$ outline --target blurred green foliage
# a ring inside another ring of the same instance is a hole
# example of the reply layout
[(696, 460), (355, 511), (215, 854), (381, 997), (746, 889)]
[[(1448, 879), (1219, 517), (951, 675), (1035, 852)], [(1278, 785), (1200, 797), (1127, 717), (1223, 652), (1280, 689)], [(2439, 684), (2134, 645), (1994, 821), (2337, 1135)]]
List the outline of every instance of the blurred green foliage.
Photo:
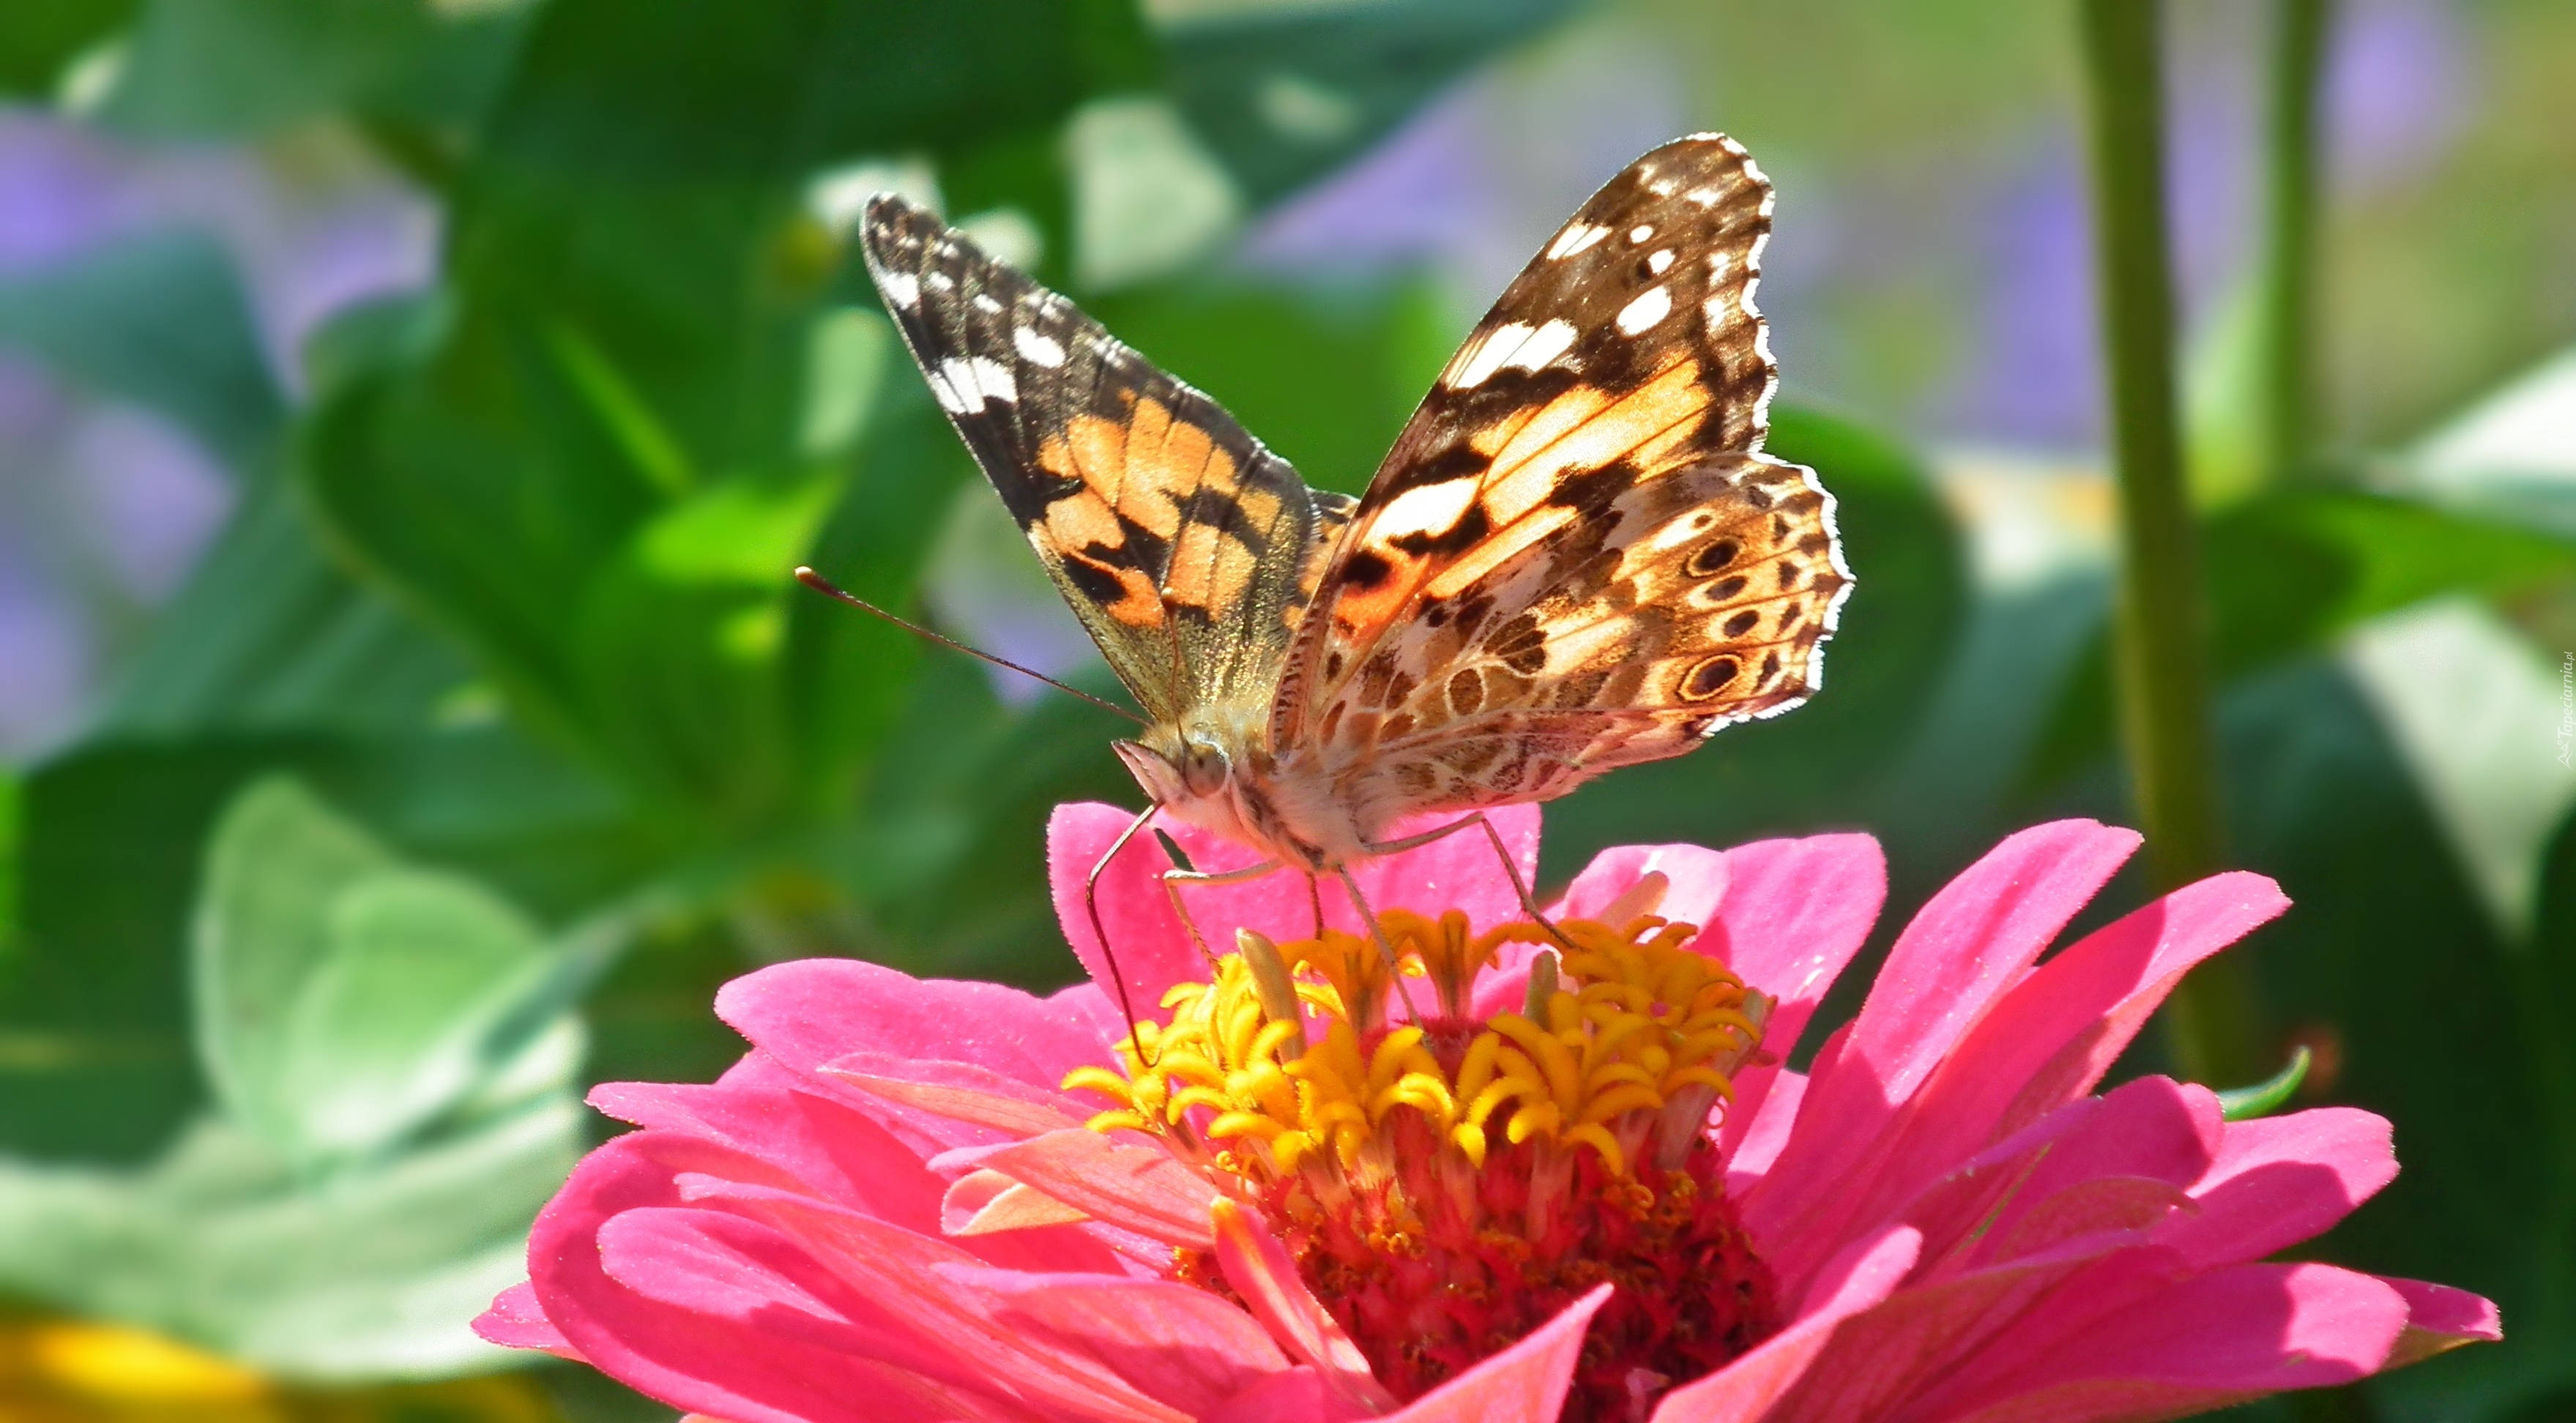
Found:
[[(1044, 986), (1073, 974), (1045, 900), (1039, 826), (1058, 800), (1136, 795), (1104, 745), (1117, 723), (1073, 700), (1003, 701), (979, 669), (802, 592), (785, 571), (810, 561), (864, 597), (921, 614), (924, 570), (981, 484), (897, 346), (815, 184), (855, 163), (930, 170), (954, 214), (1015, 213), (1052, 282), (1095, 268), (1148, 274), (1083, 297), (1114, 331), (1220, 398), (1321, 485), (1358, 489), (1464, 324), (1415, 274), (1305, 283), (1106, 248), (1159, 223), (1203, 168), (1250, 214), (1351, 161), (1459, 74), (1557, 20), (1557, 0), (1395, 0), (1364, 7), (1205, 7), (1157, 20), (1115, 0), (936, 6), (833, 0), (688, 5), (142, 0), (14, 6), (0, 20), (0, 89), (41, 97), (88, 73), (87, 122), (136, 140), (254, 142), (300, 124), (343, 126), (437, 201), (444, 229), (434, 285), (341, 311), (278, 376), (223, 249), (185, 230), (134, 237), (0, 290), (0, 341), (82, 388), (156, 411), (217, 458), (240, 493), (231, 523), (125, 657), (82, 736), (0, 787), (0, 1288), (38, 1307), (139, 1323), (299, 1380), (436, 1377), (516, 1364), (462, 1337), (461, 1320), (510, 1277), (524, 1224), (586, 1140), (575, 1093), (603, 1077), (708, 1078), (739, 1049), (709, 1012), (714, 985), (763, 961), (824, 952)], [(2281, 878), (2300, 908), (2252, 944), (2274, 1020), (2329, 1044), (2306, 1087), (2390, 1115), (2408, 1170), (2322, 1249), (2339, 1260), (2474, 1287), (2503, 1301), (2513, 1342), (2409, 1372), (2371, 1394), (2392, 1416), (2515, 1419), (2576, 1387), (2576, 850), (2558, 833), (2526, 933), (2484, 901), (2424, 760), (2395, 736), (2346, 656), (2355, 628), (2441, 598), (2528, 610), (2576, 586), (2569, 528), (2397, 479), (2255, 492), (2206, 516), (2207, 582), (2236, 861)], [(2051, 812), (2125, 816), (2111, 748), (2100, 569), (1981, 582), (1951, 507), (1902, 441), (1811, 405), (1781, 407), (1772, 448), (1816, 467), (1837, 496), (1859, 586), (1833, 649), (1830, 689), (1797, 716), (1735, 729), (1689, 759), (1600, 781), (1551, 812), (1548, 878), (1613, 842), (1873, 828), (1894, 857), (1893, 921), (2003, 830)], [(1983, 63), (2053, 32), (1949, 7), (1852, 50), (1854, 71)], [(1161, 115), (1189, 147), (1149, 157), (1133, 212), (1087, 215), (1078, 133), (1104, 113)]]

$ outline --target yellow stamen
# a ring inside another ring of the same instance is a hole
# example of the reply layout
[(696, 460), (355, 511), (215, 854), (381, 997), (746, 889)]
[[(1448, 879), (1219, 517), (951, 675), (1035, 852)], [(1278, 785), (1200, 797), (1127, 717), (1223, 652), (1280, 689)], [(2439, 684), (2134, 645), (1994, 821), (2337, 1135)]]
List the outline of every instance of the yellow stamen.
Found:
[(1331, 1200), (1407, 1152), (1452, 1153), (1471, 1181), (1497, 1143), (1594, 1154), (1611, 1177), (1626, 1178), (1644, 1143), (1660, 1165), (1677, 1159), (1697, 1137), (1708, 1106), (1732, 1099), (1731, 1073), (1754, 1052), (1770, 1002), (1689, 946), (1698, 929), (1647, 914), (1660, 885), (1614, 904), (1627, 924), (1569, 920), (1557, 927), (1574, 952), (1538, 955), (1526, 1013), (1502, 1013), (1480, 1023), (1465, 1017), (1472, 983), (1506, 944), (1552, 942), (1542, 927), (1519, 922), (1479, 935), (1457, 910), (1433, 919), (1399, 909), (1382, 914), (1379, 927), (1400, 952), (1402, 971), (1431, 981), (1444, 1015), (1428, 1024), (1381, 1026), (1391, 981), (1372, 938), (1328, 930), (1314, 939), (1278, 944), (1246, 931), (1206, 983), (1182, 982), (1163, 995), (1170, 1022), (1139, 1025), (1143, 1054), (1122, 1038), (1125, 1075), (1093, 1066), (1068, 1075), (1065, 1088), (1101, 1093), (1115, 1104), (1092, 1120), (1094, 1128), (1162, 1134), (1177, 1152), (1235, 1176), (1250, 1193), (1289, 1183)]

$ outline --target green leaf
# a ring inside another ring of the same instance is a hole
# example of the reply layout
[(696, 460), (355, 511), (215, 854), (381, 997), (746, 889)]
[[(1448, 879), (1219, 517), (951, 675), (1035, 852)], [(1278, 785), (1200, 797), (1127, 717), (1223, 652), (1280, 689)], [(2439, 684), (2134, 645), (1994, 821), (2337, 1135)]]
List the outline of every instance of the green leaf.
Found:
[(198, 1050), (218, 1098), (232, 1115), (298, 1164), (381, 1155), (482, 1092), (529, 1048), (526, 1006), (562, 979), (556, 955), (518, 911), (467, 878), (410, 868), (294, 781), (272, 778), (246, 789), (227, 812), (212, 839), (192, 950)]
[(0, 965), (15, 953), (20, 926), (20, 865), (22, 849), (22, 826), (23, 788), (16, 774), (0, 773)]
[(0, 977), (0, 1149), (36, 1156), (131, 1161), (157, 1148), (198, 1104), (204, 1090), (190, 1053), (183, 967), (186, 932), (206, 829), (238, 786), (266, 771), (324, 758), (329, 744), (311, 738), (229, 737), (173, 745), (105, 744), (82, 747), (34, 768), (24, 779), (21, 804), (20, 931)]
[[(2336, 1046), (2340, 1072), (2308, 1090), (2391, 1120), (2402, 1170), (2394, 1182), (2309, 1251), (2342, 1265), (2467, 1288), (2497, 1300), (2510, 1322), (2507, 1342), (2374, 1380), (2373, 1393), (2458, 1389), (2462, 1371), (2504, 1370), (2528, 1390), (2569, 1354), (2570, 1253), (2566, 1248), (2568, 1165), (2576, 1148), (2565, 1078), (2567, 978), (2561, 948), (2539, 954), (2509, 945), (2489, 923), (2396, 747), (2343, 671), (2324, 659), (2305, 659), (2241, 682), (2223, 695), (2220, 718), (2232, 864), (2274, 876), (2294, 903), (2290, 913), (2232, 952), (2252, 955), (2269, 1015), (2288, 1035)], [(2116, 804), (2116, 789), (2105, 775), (2082, 804), (2097, 814)], [(2550, 873), (2569, 869), (2564, 837)]]
[(452, 293), (435, 320), (342, 367), (307, 428), (301, 474), (334, 540), (421, 616), (457, 635), (512, 703), (553, 734), (587, 742), (578, 630), (591, 583), (609, 574), (679, 486), (712, 471), (792, 469), (800, 430), (805, 328), (822, 281), (817, 268), (783, 285), (776, 264), (796, 222), (786, 193), (524, 184), (474, 178), (458, 215)]
[(117, 667), (90, 735), (102, 738), (167, 738), (207, 731), (405, 733), (425, 725), (436, 702), (469, 675), (463, 659), (374, 592), (356, 585), (327, 559), (290, 484), (273, 471), (260, 474), (216, 542), (142, 635), (141, 644)]
[[(2221, 679), (2245, 676), (2328, 644), (2368, 619), (2445, 595), (2499, 596), (2576, 574), (2576, 540), (2487, 517), (2405, 499), (2343, 491), (2301, 490), (2262, 494), (2233, 505), (2204, 523), (2204, 561), (2213, 670)], [(2101, 632), (2058, 696), (2047, 731), (2023, 778), (2027, 788), (2046, 786), (2110, 750), (2112, 734), (2107, 632)]]
[(258, 467), (275, 445), (286, 409), (231, 261), (211, 239), (194, 233), (158, 233), (119, 239), (28, 276), (0, 282), (0, 339), (103, 395), (139, 404), (179, 424), (238, 475)]
[(0, 1288), (62, 1310), (164, 1331), (288, 1380), (326, 1382), (451, 1376), (507, 1366), (515, 1357), (473, 1337), (467, 1323), (501, 1290), (525, 1278), (527, 1226), (582, 1153), (584, 1112), (559, 1086), (490, 1115), (428, 1148), (318, 1184), (301, 1177), (266, 1141), (219, 1120), (202, 1121), (151, 1167), (132, 1173), (40, 1167), (0, 1160)]
[(1109, 742), (1133, 726), (1073, 698), (1052, 694), (1020, 708), (998, 702), (981, 667), (962, 657), (944, 654), (926, 662), (882, 750), (861, 817), (817, 856), (865, 907), (866, 921), (851, 939), (864, 956), (920, 973), (985, 977), (1048, 989), (1075, 980), (1081, 973), (1056, 925), (1047, 889), (1043, 827), (1052, 806), (1071, 800), (1136, 801), (1136, 787), (1109, 749)]
[(123, 62), (95, 117), (106, 126), (152, 136), (245, 138), (334, 113), (462, 129), (478, 118), (505, 73), (523, 30), (528, 6), (444, 6), (428, 0), (248, 0), (146, 0), (126, 45)]
[(2258, 1119), (2275, 1113), (2292, 1098), (2306, 1078), (2313, 1061), (2313, 1054), (2308, 1046), (2296, 1046), (2288, 1063), (2272, 1077), (2258, 1084), (2216, 1093), (2225, 1119), (2232, 1122)]
[(734, 480), (677, 504), (637, 530), (626, 556), (591, 582), (582, 597), (574, 641), (586, 725), (635, 782), (652, 793), (674, 795), (730, 822), (756, 817), (788, 794), (793, 743), (785, 733), (780, 672), (791, 600), (812, 597), (787, 576), (805, 559), (838, 492), (836, 480), (819, 471), (795, 483)]
[(1200, 7), (1159, 27), (1172, 58), (1170, 85), (1188, 116), (1256, 202), (1267, 202), (1306, 184), (1363, 150), (1474, 64), (1536, 33), (1573, 10), (1570, 0), (1390, 0), (1362, 7), (1288, 5)]
[(0, 92), (34, 100), (51, 97), (72, 62), (112, 36), (129, 22), (138, 0), (49, 0), (45, 2), (0, 6)]
[(580, 173), (759, 180), (799, 176), (836, 160), (916, 149), (962, 152), (1007, 134), (1047, 128), (1092, 92), (1135, 84), (1153, 65), (1132, 5), (1121, 0), (993, 0), (974, 6), (868, 4), (857, 0), (755, 0), (723, 6), (635, 6), (619, 0), (559, 0), (543, 9), (495, 122), (491, 142), (513, 162)]
[(2238, 505), (2209, 523), (2207, 537), (2214, 665), (2222, 675), (2240, 674), (2290, 654), (2314, 648), (2362, 621), (2436, 596), (2500, 594), (2576, 573), (2576, 542), (2489, 518), (2437, 509), (2414, 501), (2347, 492), (2309, 491), (2263, 496)]

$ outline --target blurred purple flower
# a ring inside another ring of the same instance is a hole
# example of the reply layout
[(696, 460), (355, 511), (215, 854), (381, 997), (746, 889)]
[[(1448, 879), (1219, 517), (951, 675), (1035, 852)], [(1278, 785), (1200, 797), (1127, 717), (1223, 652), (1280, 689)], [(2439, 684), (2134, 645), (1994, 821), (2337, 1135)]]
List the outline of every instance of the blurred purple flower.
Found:
[[(124, 144), (38, 111), (0, 109), (0, 280), (23, 279), (113, 240), (155, 230), (196, 228), (212, 233), (233, 255), (272, 369), (290, 391), (300, 386), (296, 353), (317, 325), (351, 302), (425, 284), (436, 270), (436, 208), (394, 182), (351, 141), (305, 135), (270, 148)], [(149, 412), (99, 401), (65, 386), (41, 369), (0, 352), (0, 668), (0, 759), (29, 757), (68, 734), (134, 607), (163, 599), (178, 587), (235, 502), (232, 481), (186, 435)]]

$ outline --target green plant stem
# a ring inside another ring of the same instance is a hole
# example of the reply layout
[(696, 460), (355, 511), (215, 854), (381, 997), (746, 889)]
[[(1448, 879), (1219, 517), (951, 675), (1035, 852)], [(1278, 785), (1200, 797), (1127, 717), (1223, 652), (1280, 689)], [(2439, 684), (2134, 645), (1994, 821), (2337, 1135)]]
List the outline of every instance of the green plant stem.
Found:
[[(2097, 262), (2121, 528), (2113, 646), (2120, 726), (2150, 877), (2158, 891), (2177, 888), (2221, 868), (2221, 835), (2195, 527), (2183, 478), (2174, 373), (2174, 309), (2164, 211), (2159, 0), (2078, 0), (2091, 110)], [(2167, 1004), (2167, 1024), (2178, 1065), (2187, 1076), (2227, 1087), (2261, 1078), (2251, 982), (2236, 954), (2214, 959), (2180, 985)]]
[(2317, 308), (2318, 108), (2323, 62), (2333, 19), (2333, 0), (2273, 0), (2273, 29), (2266, 140), (2268, 151), (2260, 333), (2261, 456), (2264, 478), (2276, 485), (2300, 476), (2308, 466), (2314, 437), (2315, 363)]

